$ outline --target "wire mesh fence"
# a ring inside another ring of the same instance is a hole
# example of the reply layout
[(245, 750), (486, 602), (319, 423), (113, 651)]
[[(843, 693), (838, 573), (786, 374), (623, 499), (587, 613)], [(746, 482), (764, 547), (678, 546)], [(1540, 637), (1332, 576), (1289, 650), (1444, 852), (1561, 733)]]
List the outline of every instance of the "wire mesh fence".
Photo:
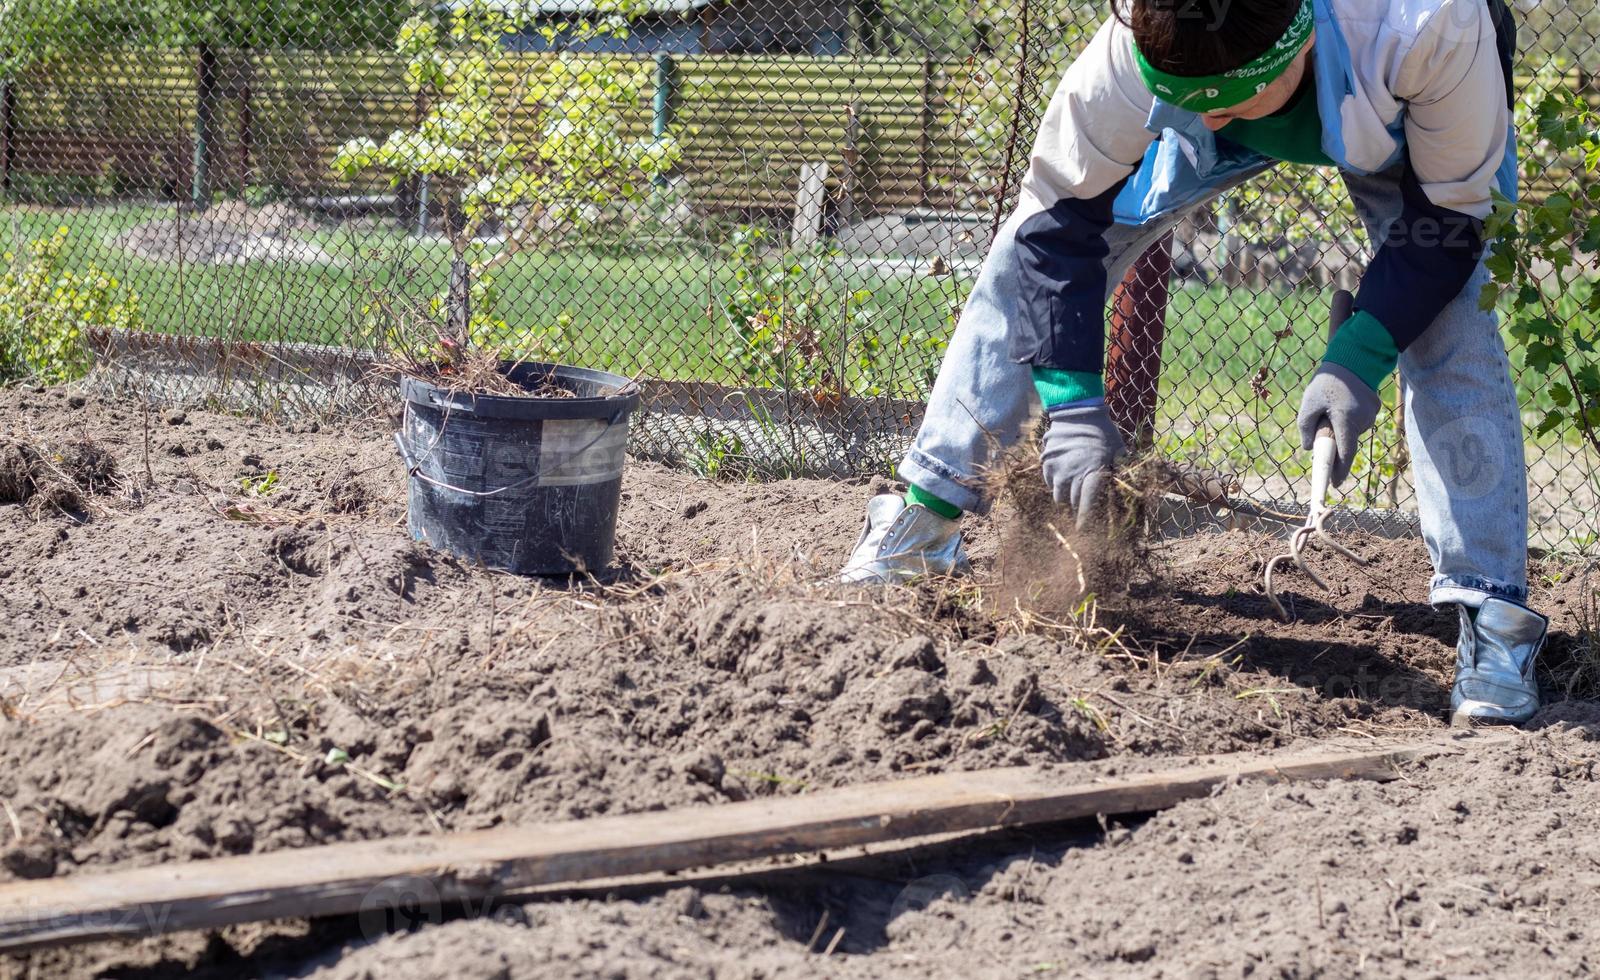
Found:
[[(632, 449), (713, 475), (885, 472), (913, 437), (948, 337), (994, 231), (1014, 202), (1039, 117), (1062, 70), (1106, 14), (1100, 5), (1012, 0), (462, 0), (123, 0), (33, 0), (0, 8), (0, 175), (8, 239), (0, 311), (45, 292), (57, 301), (32, 317), (26, 368), (49, 377), (92, 367), (97, 383), (171, 401), (212, 401), (269, 413), (361, 411), (393, 389), (374, 364), (427, 338), (427, 326), (460, 314), (474, 342), (515, 356), (611, 370), (641, 381), (646, 406)], [(1121, 423), (1146, 428), (1161, 451), (1204, 469), (1233, 495), (1296, 508), (1306, 470), (1293, 425), (1297, 395), (1320, 357), (1330, 289), (1357, 282), (1371, 247), (1333, 170), (1283, 166), (1193, 214), (1137, 263), (1112, 300), (1107, 394)], [(1600, 13), (1541, 0), (1522, 6), (1519, 87), (1526, 103), (1549, 89), (1595, 94)], [(1529, 436), (1534, 539), (1543, 545), (1587, 545), (1598, 475), (1572, 424)], [(1387, 411), (1358, 463), (1352, 501), (1405, 523), (1414, 503), (1397, 412)], [(1525, 194), (1588, 194), (1591, 179), (1576, 161), (1529, 157)], [(1545, 378), (1512, 349), (1520, 396), (1530, 413), (1551, 396)], [(65, 323), (64, 337), (39, 339), (39, 323)]]

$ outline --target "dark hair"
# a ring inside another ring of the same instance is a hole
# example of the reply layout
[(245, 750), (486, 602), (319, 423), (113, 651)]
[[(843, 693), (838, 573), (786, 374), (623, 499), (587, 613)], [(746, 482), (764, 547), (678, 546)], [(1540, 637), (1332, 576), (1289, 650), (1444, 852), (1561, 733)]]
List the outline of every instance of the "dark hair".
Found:
[(1262, 55), (1283, 36), (1301, 6), (1302, 0), (1113, 0), (1113, 15), (1132, 30), (1138, 48), (1153, 67), (1169, 74), (1186, 77), (1214, 75), (1233, 70)]

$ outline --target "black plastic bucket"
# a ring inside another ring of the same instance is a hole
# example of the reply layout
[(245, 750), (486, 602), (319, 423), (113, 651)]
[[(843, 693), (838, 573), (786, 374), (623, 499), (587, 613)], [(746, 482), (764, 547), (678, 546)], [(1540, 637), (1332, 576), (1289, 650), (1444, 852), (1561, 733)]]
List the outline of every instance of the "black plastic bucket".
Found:
[(406, 415), (396, 440), (409, 473), (408, 510), (412, 537), (468, 560), (520, 574), (555, 575), (600, 571), (611, 564), (630, 416), (640, 402), (636, 387), (626, 378), (601, 371), (530, 362), (506, 363), (502, 367), (513, 382), (531, 389), (548, 381), (575, 394), (573, 398), (506, 397), (451, 391), (407, 376), (401, 383)]

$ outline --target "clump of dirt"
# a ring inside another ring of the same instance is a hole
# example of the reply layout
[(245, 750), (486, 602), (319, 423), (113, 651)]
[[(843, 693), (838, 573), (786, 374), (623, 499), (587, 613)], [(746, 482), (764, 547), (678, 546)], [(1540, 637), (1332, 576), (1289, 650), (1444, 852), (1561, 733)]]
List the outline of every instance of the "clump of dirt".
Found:
[(0, 441), (0, 503), (25, 503), (35, 515), (47, 513), (79, 513), (83, 510), (86, 498), (116, 490), (118, 471), (115, 458), (102, 447), (89, 440), (72, 441), (55, 450), (14, 440)]
[(1103, 600), (1123, 593), (1136, 574), (1149, 568), (1147, 516), (1159, 492), (1151, 465), (1137, 460), (1122, 466), (1105, 485), (1094, 516), (1081, 528), (1071, 509), (1056, 502), (1044, 478), (1038, 445), (1031, 441), (1006, 455), (986, 476), (987, 493), (1003, 508), (996, 586), (990, 590), (991, 609), (998, 615), (1018, 614), (1050, 621), (1072, 620), (1088, 596)]
[(325, 493), (325, 498), (329, 511), (338, 514), (352, 514), (360, 512), (370, 504), (370, 493), (356, 471), (345, 469), (329, 483)]
[(118, 475), (118, 465), (115, 458), (103, 446), (91, 441), (83, 440), (69, 443), (54, 457), (54, 467), (69, 481), (87, 493), (92, 494), (104, 493), (114, 489)]
[(405, 760), (404, 783), (431, 806), (465, 814), (471, 823), (492, 824), (507, 806), (519, 800), (526, 784), (549, 772), (539, 753), (551, 739), (552, 724), (548, 712), (527, 704), (507, 705), (478, 693), (439, 710), (420, 723), (411, 738), (415, 747)]
[(15, 877), (38, 878), (68, 871), (177, 858), (199, 858), (402, 832), (421, 818), (421, 807), (402, 798), (388, 802), (386, 789), (352, 772), (263, 737), (248, 737), (236, 729), (152, 704), (131, 704), (115, 712), (50, 718), (28, 725), (9, 725), (0, 750), (0, 796), (11, 802), (21, 829), (20, 839), (8, 829), (0, 866)]
[(38, 462), (36, 451), (29, 445), (11, 440), (0, 441), (0, 503), (25, 503), (35, 492), (34, 472)]

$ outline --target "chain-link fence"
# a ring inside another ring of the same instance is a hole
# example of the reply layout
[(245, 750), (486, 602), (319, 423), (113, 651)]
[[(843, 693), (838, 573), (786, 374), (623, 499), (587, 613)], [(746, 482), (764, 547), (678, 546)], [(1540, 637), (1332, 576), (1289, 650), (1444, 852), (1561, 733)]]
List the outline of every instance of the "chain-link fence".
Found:
[[(716, 475), (886, 471), (903, 452), (989, 238), (1013, 202), (1040, 113), (1062, 69), (1106, 14), (1100, 5), (1008, 0), (447, 0), (28, 0), (0, 6), (0, 167), (8, 240), (0, 311), (30, 310), (28, 369), (62, 377), (83, 367), (74, 334), (86, 336), (99, 382), (166, 400), (212, 400), (268, 413), (361, 411), (392, 384), (374, 366), (459, 313), (475, 343), (517, 356), (613, 370), (641, 381), (647, 409), (635, 432), (634, 451)], [(1299, 391), (1320, 356), (1330, 288), (1355, 283), (1370, 248), (1332, 171), (1284, 166), (1191, 218), (1136, 265), (1112, 302), (1108, 383), (1119, 422), (1148, 426), (1161, 450), (1201, 467), (1233, 495), (1293, 507), (1307, 481), (1292, 421)], [(1531, 436), (1532, 518), (1540, 544), (1586, 543), (1599, 473), (1572, 424)], [(1600, 13), (1539, 0), (1521, 7), (1520, 91), (1594, 92)], [(1412, 508), (1404, 444), (1395, 412), (1386, 412), (1357, 470), (1357, 502), (1399, 516)], [(1582, 165), (1537, 158), (1524, 188), (1530, 195), (1589, 192)], [(1513, 352), (1524, 407), (1536, 415), (1547, 384)]]

